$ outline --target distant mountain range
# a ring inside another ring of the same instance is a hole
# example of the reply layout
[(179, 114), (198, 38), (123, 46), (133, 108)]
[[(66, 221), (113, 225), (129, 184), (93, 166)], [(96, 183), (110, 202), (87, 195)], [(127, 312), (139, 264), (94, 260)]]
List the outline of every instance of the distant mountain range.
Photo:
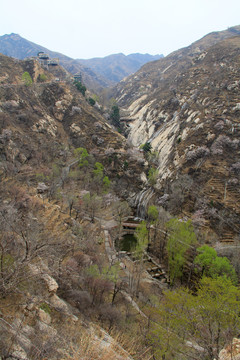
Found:
[(163, 57), (163, 55), (158, 55), (142, 54), (138, 53), (127, 55), (127, 56), (122, 53), (118, 53), (120, 54), (115, 54), (111, 55), (101, 58), (95, 58), (84, 60), (86, 59), (79, 59), (78, 61), (84, 65), (90, 68), (95, 72), (100, 74), (104, 77), (115, 83), (120, 81), (127, 76), (136, 72), (142, 66), (148, 62), (154, 61), (159, 59)]
[(164, 56), (163, 55), (135, 54), (131, 54), (127, 56), (121, 53), (112, 55), (102, 58), (95, 58), (86, 60), (82, 59), (73, 59), (63, 54), (52, 51), (40, 45), (38, 45), (21, 37), (20, 35), (12, 33), (13, 34), (7, 34), (0, 37), (0, 53), (12, 57), (19, 59), (23, 59), (29, 57), (37, 56), (37, 53), (41, 51), (48, 53), (51, 58), (59, 58), (61, 65), (72, 74), (81, 73), (83, 81), (90, 90), (97, 91), (114, 85), (125, 77), (137, 71), (141, 66), (150, 61), (156, 60)]

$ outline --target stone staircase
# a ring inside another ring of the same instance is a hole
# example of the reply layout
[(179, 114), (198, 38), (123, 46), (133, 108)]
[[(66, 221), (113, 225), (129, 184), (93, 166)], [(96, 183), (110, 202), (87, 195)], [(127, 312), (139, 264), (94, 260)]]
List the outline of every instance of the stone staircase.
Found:
[(207, 189), (207, 193), (211, 198), (214, 197), (214, 200), (219, 201), (224, 201), (225, 191), (225, 185), (224, 181), (220, 178), (216, 177), (209, 180), (206, 187)]
[(230, 243), (234, 243), (234, 238), (235, 234), (233, 230), (232, 232), (229, 228), (228, 230), (223, 231), (220, 239), (220, 242)]
[[(224, 179), (224, 174), (220, 173), (216, 173), (216, 177), (210, 179), (207, 184), (206, 189), (206, 195), (217, 204), (217, 207), (222, 208), (223, 206), (233, 212), (240, 215), (240, 192), (237, 186), (227, 184)], [(226, 218), (226, 226), (221, 233), (220, 242), (233, 243), (236, 232), (240, 232), (240, 226), (234, 224), (228, 223)]]
[(225, 203), (227, 206), (238, 214), (240, 215), (240, 192), (239, 185), (227, 185), (226, 192), (226, 196)]

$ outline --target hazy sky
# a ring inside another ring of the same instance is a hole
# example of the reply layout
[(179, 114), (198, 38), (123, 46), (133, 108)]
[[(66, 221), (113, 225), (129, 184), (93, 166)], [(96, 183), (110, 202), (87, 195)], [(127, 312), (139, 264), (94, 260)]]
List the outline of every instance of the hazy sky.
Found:
[(210, 32), (222, 30), (232, 26), (240, 24), (240, 0), (118, 0), (13, 0), (2, 0), (0, 11), (0, 35), (16, 33), (27, 39), (54, 51), (57, 51), (74, 58), (83, 58), (100, 57), (115, 53), (121, 53), (128, 54), (137, 52), (155, 54), (162, 53), (166, 55), (173, 51), (190, 44)]

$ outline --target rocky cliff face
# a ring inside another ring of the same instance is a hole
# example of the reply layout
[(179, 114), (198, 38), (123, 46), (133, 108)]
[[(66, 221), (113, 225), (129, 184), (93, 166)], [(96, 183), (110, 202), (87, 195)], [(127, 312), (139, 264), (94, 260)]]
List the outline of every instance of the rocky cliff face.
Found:
[[(162, 195), (169, 195), (170, 183), (184, 174), (189, 176), (193, 181), (194, 185), (190, 201), (185, 202), (185, 213), (202, 213), (206, 223), (214, 221), (205, 208), (211, 205), (216, 214), (216, 224), (220, 225), (220, 218), (227, 216), (229, 224), (221, 225), (222, 229), (218, 233), (218, 237), (223, 240), (231, 240), (240, 229), (238, 220), (239, 212), (239, 172), (240, 126), (239, 122), (240, 100), (239, 94), (240, 80), (239, 66), (240, 52), (240, 45), (239, 26), (223, 32), (210, 34), (188, 47), (177, 51), (158, 61), (146, 65), (134, 75), (122, 81), (115, 89), (115, 95), (122, 108), (122, 122), (126, 124), (126, 131), (132, 144), (137, 147), (147, 142), (151, 144), (153, 150), (157, 152), (158, 164), (157, 163), (158, 178), (155, 188), (159, 189)], [(200, 199), (204, 202), (204, 206), (199, 204)]]

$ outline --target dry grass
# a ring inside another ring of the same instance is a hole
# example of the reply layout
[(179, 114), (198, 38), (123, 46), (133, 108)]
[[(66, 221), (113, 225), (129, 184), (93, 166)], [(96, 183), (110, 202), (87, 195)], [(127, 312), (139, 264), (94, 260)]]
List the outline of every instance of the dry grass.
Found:
[(129, 360), (133, 358), (114, 340), (106, 333), (101, 332), (99, 337), (96, 332), (92, 331), (85, 331), (81, 333), (81, 337), (78, 341), (77, 345), (72, 345), (68, 355), (63, 357), (61, 360), (119, 360)]

